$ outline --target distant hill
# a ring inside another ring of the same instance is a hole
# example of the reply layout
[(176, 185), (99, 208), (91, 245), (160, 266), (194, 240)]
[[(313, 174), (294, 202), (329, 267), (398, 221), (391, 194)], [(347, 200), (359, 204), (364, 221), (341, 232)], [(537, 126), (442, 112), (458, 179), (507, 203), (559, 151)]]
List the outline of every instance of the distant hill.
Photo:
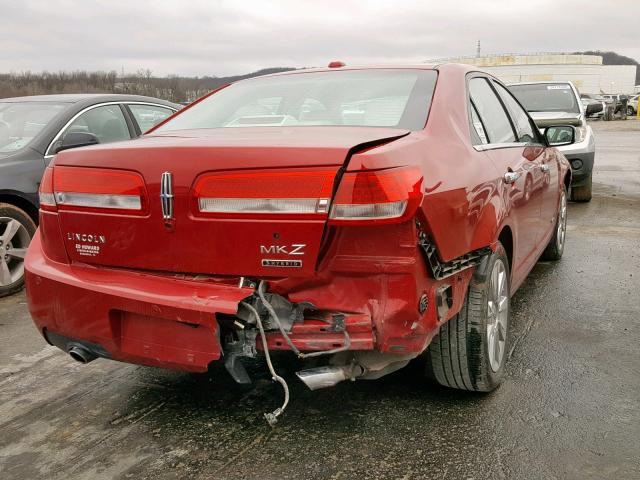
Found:
[(221, 77), (199, 77), (200, 85), (201, 85), (210, 90), (230, 83), (249, 78), (295, 70), (295, 68), (281, 67), (275, 67), (271, 68), (267, 68), (246, 74), (233, 76)]
[[(633, 65), (640, 66), (640, 63), (636, 60), (632, 58), (622, 55), (612, 51), (597, 51), (590, 51), (576, 52), (577, 54), (592, 55), (598, 55), (603, 57), (603, 65)], [(638, 68), (636, 72), (636, 85), (640, 85), (640, 68)]]

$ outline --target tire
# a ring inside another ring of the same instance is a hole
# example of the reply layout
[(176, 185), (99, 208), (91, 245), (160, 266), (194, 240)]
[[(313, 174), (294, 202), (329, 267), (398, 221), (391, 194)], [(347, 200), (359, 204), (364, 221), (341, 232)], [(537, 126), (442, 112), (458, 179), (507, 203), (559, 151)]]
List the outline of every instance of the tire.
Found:
[(563, 189), (560, 200), (558, 213), (554, 229), (554, 233), (548, 244), (542, 254), (541, 259), (544, 260), (556, 261), (560, 260), (563, 254), (565, 244), (567, 213), (567, 197), (565, 189)]
[(0, 298), (21, 290), (24, 285), (24, 258), (28, 246), (36, 231), (36, 224), (26, 212), (10, 204), (0, 203)]
[(571, 200), (575, 202), (590, 202), (592, 198), (592, 174), (588, 178), (586, 185), (571, 188)]
[(635, 112), (632, 106), (628, 106), (627, 109), (627, 116), (629, 116), (631, 117), (635, 115)]
[[(444, 386), (469, 391), (488, 392), (497, 388), (503, 379), (509, 343), (510, 283), (509, 266), (505, 250), (499, 242), (496, 251), (486, 258), (472, 277), (467, 294), (460, 312), (441, 327), (439, 332), (432, 341), (426, 353), (427, 364), (426, 369), (427, 376)], [(498, 304), (502, 306), (498, 309), (493, 308)], [(503, 282), (498, 282), (498, 274)]]

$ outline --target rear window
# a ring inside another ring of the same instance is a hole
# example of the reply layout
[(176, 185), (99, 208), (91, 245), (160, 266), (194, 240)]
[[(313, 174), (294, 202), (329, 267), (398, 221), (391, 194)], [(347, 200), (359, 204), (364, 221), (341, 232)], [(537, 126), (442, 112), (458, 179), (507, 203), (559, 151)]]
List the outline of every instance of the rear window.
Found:
[(535, 84), (513, 85), (508, 87), (509, 89), (525, 108), (530, 112), (561, 112), (580, 113), (580, 107), (578, 101), (574, 92), (570, 85), (565, 83), (549, 84)]
[(351, 126), (394, 127), (412, 130), (421, 130), (425, 126), (437, 75), (433, 70), (377, 69), (373, 70), (336, 71), (292, 74), (269, 77), (261, 77), (233, 84), (190, 108), (159, 128), (158, 132), (190, 129), (286, 126)]

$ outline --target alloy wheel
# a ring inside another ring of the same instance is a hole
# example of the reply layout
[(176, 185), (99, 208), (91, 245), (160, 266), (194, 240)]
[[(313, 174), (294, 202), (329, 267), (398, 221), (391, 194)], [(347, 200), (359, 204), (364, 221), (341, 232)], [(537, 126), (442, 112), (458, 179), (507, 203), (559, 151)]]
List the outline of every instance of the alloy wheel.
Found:
[(12, 284), (21, 279), (24, 274), (24, 260), (31, 237), (26, 227), (16, 219), (8, 217), (0, 217), (0, 286), (4, 287)]
[(490, 366), (493, 372), (497, 372), (500, 368), (505, 353), (507, 333), (509, 306), (508, 286), (507, 271), (504, 264), (500, 258), (494, 264), (491, 273), (489, 284), (487, 316), (487, 344)]
[(558, 250), (562, 252), (564, 245), (566, 233), (567, 211), (567, 202), (566, 193), (563, 191), (561, 195), (560, 203), (560, 207), (558, 215), (557, 232), (556, 237)]

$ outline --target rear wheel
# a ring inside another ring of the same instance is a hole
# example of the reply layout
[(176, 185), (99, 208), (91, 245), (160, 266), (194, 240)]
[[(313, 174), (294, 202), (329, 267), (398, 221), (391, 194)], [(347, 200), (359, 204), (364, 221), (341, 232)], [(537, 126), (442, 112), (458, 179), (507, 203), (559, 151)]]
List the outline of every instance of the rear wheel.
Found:
[(509, 342), (508, 335), (510, 304), (510, 284), (509, 266), (505, 250), (499, 242), (497, 248), (478, 268), (471, 281), (468, 292), (461, 311), (454, 317), (442, 326), (427, 350), (427, 375), (443, 385), (448, 387), (472, 391), (487, 392), (493, 390), (499, 386), (503, 378)]
[(556, 223), (553, 236), (544, 251), (541, 258), (544, 260), (550, 260), (555, 261), (560, 260), (563, 254), (565, 242), (566, 234), (567, 210), (567, 196), (565, 190), (563, 189), (560, 200)]
[(22, 289), (24, 282), (24, 260), (28, 246), (36, 230), (36, 225), (26, 212), (10, 204), (0, 203), (0, 297), (9, 295)]
[(630, 116), (634, 116), (635, 114), (635, 112), (632, 106), (628, 106), (627, 109), (627, 115)]
[(587, 202), (591, 201), (592, 197), (592, 175), (590, 175), (585, 185), (571, 188), (571, 200), (575, 202)]

